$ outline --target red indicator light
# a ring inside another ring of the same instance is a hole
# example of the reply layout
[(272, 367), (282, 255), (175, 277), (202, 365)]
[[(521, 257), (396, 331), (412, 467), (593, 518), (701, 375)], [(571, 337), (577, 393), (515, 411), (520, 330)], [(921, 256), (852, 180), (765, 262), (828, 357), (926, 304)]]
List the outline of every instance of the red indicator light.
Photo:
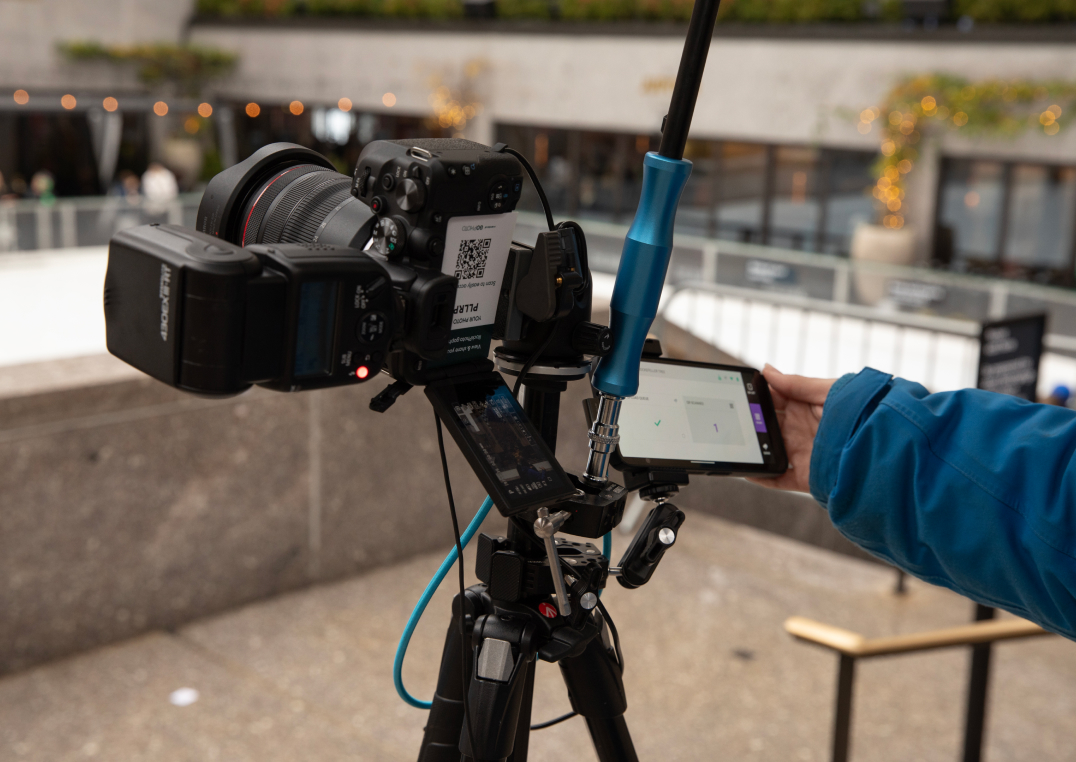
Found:
[(365, 366), (359, 366), (355, 372), (356, 377), (360, 379), (366, 379), (369, 374), (369, 369)]

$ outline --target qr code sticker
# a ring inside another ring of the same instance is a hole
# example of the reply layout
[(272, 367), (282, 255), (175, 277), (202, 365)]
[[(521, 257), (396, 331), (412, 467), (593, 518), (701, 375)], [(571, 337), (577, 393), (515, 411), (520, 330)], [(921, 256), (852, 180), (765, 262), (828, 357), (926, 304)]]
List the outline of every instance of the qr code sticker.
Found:
[(489, 254), (492, 238), (472, 239), (461, 241), (460, 247), (455, 267), (455, 277), (461, 281), (466, 280), (483, 278)]

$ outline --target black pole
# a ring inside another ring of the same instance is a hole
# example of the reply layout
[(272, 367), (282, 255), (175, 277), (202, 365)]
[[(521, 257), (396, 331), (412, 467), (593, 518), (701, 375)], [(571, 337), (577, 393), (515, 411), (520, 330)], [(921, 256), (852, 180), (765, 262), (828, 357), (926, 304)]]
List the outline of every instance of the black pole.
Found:
[(839, 668), (833, 737), (832, 762), (848, 762), (850, 749), (851, 721), (853, 702), (853, 696), (855, 661), (854, 657), (842, 653), (839, 658)]
[(665, 120), (658, 153), (667, 158), (682, 160), (709, 49), (713, 36), (720, 0), (696, 0), (690, 20), (685, 43), (668, 113)]
[[(992, 644), (985, 643), (972, 646), (972, 651), (967, 699), (963, 762), (980, 762), (984, 738)], [(996, 609), (976, 603), (975, 621), (982, 621), (994, 619), (996, 613)]]

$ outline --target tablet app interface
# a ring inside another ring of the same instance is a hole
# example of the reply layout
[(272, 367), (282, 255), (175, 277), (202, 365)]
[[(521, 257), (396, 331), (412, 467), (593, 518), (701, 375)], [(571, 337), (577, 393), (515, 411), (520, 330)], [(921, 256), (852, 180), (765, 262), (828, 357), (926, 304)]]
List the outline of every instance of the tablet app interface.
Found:
[(620, 448), (622, 456), (629, 458), (717, 463), (762, 464), (772, 459), (770, 436), (767, 430), (760, 400), (752, 383), (745, 383), (742, 372), (717, 368), (697, 367), (643, 361), (640, 368), (640, 384), (638, 394), (624, 401), (620, 417)]

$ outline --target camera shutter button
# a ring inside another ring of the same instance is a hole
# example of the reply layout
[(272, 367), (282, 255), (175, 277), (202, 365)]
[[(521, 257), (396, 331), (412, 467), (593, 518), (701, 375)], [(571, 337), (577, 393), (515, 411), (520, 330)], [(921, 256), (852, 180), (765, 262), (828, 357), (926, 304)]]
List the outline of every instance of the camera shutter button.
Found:
[(413, 212), (418, 210), (424, 205), (425, 199), (425, 189), (423, 185), (411, 178), (406, 178), (398, 185), (395, 196), (397, 204), (401, 210), (408, 212)]

